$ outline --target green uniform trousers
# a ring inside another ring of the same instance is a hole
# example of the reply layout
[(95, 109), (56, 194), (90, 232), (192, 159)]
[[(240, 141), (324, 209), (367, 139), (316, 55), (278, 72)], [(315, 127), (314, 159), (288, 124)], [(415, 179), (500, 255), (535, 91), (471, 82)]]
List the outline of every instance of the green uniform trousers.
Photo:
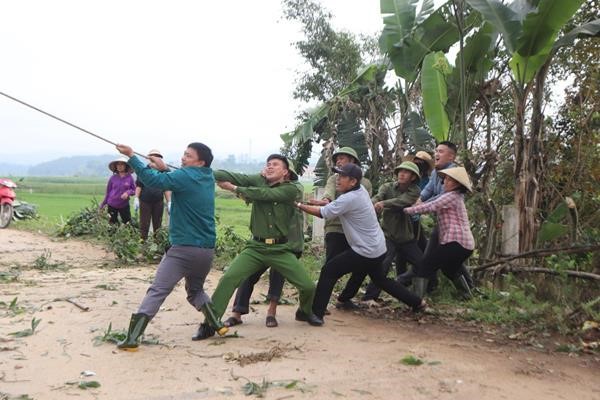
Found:
[(254, 241), (250, 241), (243, 250), (232, 262), (221, 278), (212, 296), (212, 302), (217, 318), (221, 318), (225, 312), (229, 301), (237, 287), (246, 279), (258, 271), (270, 267), (281, 273), (285, 279), (298, 289), (299, 295), (299, 308), (307, 315), (312, 314), (312, 305), (315, 292), (315, 285), (303, 266), (286, 244), (279, 244), (269, 245)]

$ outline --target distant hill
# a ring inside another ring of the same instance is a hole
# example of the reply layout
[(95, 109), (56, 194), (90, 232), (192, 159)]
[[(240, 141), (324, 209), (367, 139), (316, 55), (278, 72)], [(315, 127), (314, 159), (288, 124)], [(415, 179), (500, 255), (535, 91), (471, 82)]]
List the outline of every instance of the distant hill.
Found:
[(84, 177), (99, 176), (109, 176), (110, 172), (108, 168), (108, 163), (116, 157), (113, 155), (101, 155), (97, 156), (85, 156), (63, 157), (50, 161), (41, 163), (31, 167), (27, 170), (27, 175), (32, 176), (80, 176)]
[[(36, 176), (67, 177), (108, 177), (111, 173), (108, 168), (108, 163), (117, 157), (116, 155), (99, 155), (97, 156), (81, 156), (63, 157), (50, 161), (44, 162), (34, 165), (23, 165), (8, 163), (0, 163), (0, 177), (5, 176)], [(215, 159), (212, 164), (212, 169), (224, 169), (236, 172), (247, 173), (251, 174), (260, 172), (264, 166), (264, 161), (249, 160), (243, 159), (237, 160), (232, 154), (225, 159), (221, 160)], [(178, 166), (180, 162), (176, 157), (168, 157), (165, 161)]]
[(8, 163), (0, 163), (0, 176), (3, 177), (16, 176), (20, 176), (27, 175), (27, 170), (28, 172), (29, 166), (28, 165), (24, 165)]

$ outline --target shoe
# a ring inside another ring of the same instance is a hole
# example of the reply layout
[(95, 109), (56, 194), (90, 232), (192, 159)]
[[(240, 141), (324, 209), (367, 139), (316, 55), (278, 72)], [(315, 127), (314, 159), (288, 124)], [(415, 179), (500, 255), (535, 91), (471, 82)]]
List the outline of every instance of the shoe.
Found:
[(335, 305), (336, 309), (350, 311), (357, 310), (361, 308), (355, 303), (350, 300), (345, 300), (347, 301), (337, 301)]
[(215, 330), (207, 323), (205, 322), (201, 324), (200, 325), (197, 332), (192, 338), (193, 341), (197, 341), (206, 339), (215, 335)]
[(221, 321), (216, 315), (212, 307), (212, 303), (206, 303), (201, 306), (201, 310), (205, 316), (205, 322), (207, 322), (213, 330), (221, 336), (225, 335), (228, 331), (228, 327), (224, 325)]
[(309, 315), (305, 314), (305, 313), (298, 309), (295, 314), (295, 318), (297, 321), (308, 322), (310, 325), (315, 326), (322, 326), (324, 323), (323, 319), (318, 317), (313, 312)]
[(141, 313), (133, 314), (131, 316), (129, 327), (126, 338), (122, 341), (118, 342), (117, 347), (120, 349), (127, 351), (137, 351), (138, 345), (138, 340), (140, 336), (142, 336), (149, 321), (150, 321), (150, 317), (148, 315)]

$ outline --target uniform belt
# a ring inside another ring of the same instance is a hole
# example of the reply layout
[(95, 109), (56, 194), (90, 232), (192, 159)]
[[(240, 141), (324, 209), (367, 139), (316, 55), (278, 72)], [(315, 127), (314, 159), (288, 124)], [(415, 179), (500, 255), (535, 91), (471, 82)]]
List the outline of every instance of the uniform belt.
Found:
[(253, 240), (261, 242), (267, 244), (271, 245), (274, 244), (283, 244), (288, 242), (288, 240), (286, 237), (276, 238), (263, 238), (255, 236), (254, 235)]

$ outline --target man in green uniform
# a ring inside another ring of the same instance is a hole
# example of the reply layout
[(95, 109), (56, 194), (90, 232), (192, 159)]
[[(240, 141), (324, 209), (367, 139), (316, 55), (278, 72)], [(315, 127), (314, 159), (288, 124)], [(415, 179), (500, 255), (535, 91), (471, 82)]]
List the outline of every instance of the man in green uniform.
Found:
[[(323, 320), (312, 313), (312, 304), (316, 287), (288, 244), (290, 223), (295, 214), (294, 201), (299, 195), (299, 190), (290, 180), (289, 163), (286, 157), (275, 153), (268, 157), (264, 174), (247, 175), (220, 170), (214, 172), (215, 178), (222, 189), (234, 192), (252, 203), (250, 228), (253, 238), (247, 242), (246, 246), (234, 260), (221, 278), (212, 296), (212, 301), (216, 318), (221, 318), (233, 293), (243, 280), (266, 267), (270, 267), (278, 271), (293, 285), (298, 289), (300, 305), (295, 318), (300, 321), (305, 321), (314, 326), (323, 325)], [(214, 329), (205, 321), (200, 326), (193, 340), (202, 340), (214, 335)]]
[[(326, 219), (324, 227), (325, 235), (325, 243), (326, 255), (325, 264), (334, 257), (350, 248), (342, 227), (339, 218), (335, 217), (336, 218)], [(340, 168), (349, 163), (353, 163), (360, 166), (360, 161), (357, 153), (352, 147), (343, 147), (334, 152), (332, 157), (336, 168)], [(336, 174), (332, 174), (328, 179), (325, 186), (325, 192), (323, 198), (319, 200), (310, 200), (308, 204), (320, 206), (325, 206), (339, 197), (342, 193), (336, 191)], [(343, 301), (338, 301), (336, 308), (349, 309), (359, 308), (351, 300)], [(363, 177), (359, 183), (367, 190), (370, 197), (372, 194), (372, 184), (368, 179)], [(358, 284), (362, 283), (362, 278)], [(353, 280), (359, 280), (358, 277)]]

